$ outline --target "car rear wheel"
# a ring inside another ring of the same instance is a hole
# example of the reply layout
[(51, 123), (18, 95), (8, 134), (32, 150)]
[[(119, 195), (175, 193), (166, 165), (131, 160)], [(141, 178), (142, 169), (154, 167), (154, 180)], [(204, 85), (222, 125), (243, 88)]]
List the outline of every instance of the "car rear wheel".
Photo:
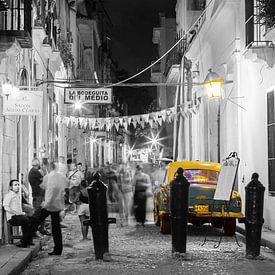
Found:
[(224, 224), (223, 220), (218, 221), (216, 220), (217, 221), (212, 221), (211, 223), (212, 227), (217, 228), (222, 228), (223, 226), (223, 222)]
[(230, 218), (226, 218), (224, 224), (224, 232), (226, 236), (234, 236), (234, 235), (236, 231), (236, 219)]
[(170, 221), (168, 217), (160, 217), (160, 233), (165, 234), (171, 234), (171, 230)]

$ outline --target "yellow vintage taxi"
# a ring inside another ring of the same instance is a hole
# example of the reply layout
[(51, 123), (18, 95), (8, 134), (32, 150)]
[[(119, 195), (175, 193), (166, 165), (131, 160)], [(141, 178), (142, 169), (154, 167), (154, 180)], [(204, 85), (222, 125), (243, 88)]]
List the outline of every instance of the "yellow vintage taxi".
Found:
[(213, 200), (221, 167), (220, 163), (193, 161), (178, 161), (169, 163), (166, 167), (166, 171), (163, 183), (154, 191), (154, 220), (156, 225), (160, 226), (160, 232), (163, 234), (169, 234), (171, 229), (170, 226), (170, 211), (169, 207), (170, 185), (171, 180), (173, 179), (178, 168), (180, 167), (184, 169), (184, 175), (190, 183), (189, 193), (188, 222), (196, 226), (200, 226), (206, 223), (211, 223), (213, 227), (222, 228), (223, 226), (225, 236), (234, 236), (236, 229), (236, 219), (241, 219), (244, 217), (242, 213), (242, 201), (239, 193), (235, 191), (232, 192), (230, 201), (228, 202), (216, 200)]

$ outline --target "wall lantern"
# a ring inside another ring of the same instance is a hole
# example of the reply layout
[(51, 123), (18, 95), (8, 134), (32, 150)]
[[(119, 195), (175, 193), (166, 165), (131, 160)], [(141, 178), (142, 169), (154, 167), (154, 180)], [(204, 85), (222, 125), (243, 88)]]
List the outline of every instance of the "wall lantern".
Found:
[(46, 153), (46, 148), (45, 144), (39, 148), (40, 153), (42, 154)]
[(222, 84), (224, 83), (224, 79), (223, 79), (216, 73), (209, 69), (209, 71), (203, 83), (206, 87), (208, 93), (208, 97), (211, 98), (220, 98), (222, 93)]
[(12, 83), (11, 85), (8, 81), (7, 83), (2, 84), (2, 87), (3, 95), (5, 95), (7, 100), (8, 100), (8, 98), (11, 94), (13, 90), (13, 88)]

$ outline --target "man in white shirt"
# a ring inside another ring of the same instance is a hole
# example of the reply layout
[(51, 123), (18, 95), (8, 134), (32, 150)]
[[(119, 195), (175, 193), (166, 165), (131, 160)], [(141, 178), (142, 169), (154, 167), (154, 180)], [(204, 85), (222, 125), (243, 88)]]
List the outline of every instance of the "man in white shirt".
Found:
[(30, 220), (22, 210), (22, 203), (21, 201), (19, 189), (20, 189), (19, 182), (17, 179), (13, 179), (15, 180), (11, 180), (9, 184), (10, 190), (5, 196), (4, 198), (3, 205), (6, 212), (7, 220), (12, 226), (20, 226), (22, 227), (23, 237), (20, 244), (17, 244), (18, 247), (26, 247), (29, 245), (33, 245), (32, 241), (32, 237), (33, 233), (31, 222)]
[(68, 172), (68, 169), (66, 164), (65, 163), (65, 158), (64, 156), (60, 156), (59, 158), (58, 167), (58, 172), (62, 174), (66, 177)]
[(65, 189), (67, 185), (67, 181), (66, 177), (62, 174), (58, 172), (58, 164), (54, 163), (50, 163), (51, 172), (43, 178), (43, 182), (40, 187), (45, 189), (45, 201), (41, 203), (42, 208), (41, 212), (37, 220), (37, 224), (39, 224), (47, 217), (51, 214), (52, 232), (54, 243), (54, 248), (52, 252), (48, 253), (50, 255), (61, 255), (63, 249), (62, 236), (60, 224), (60, 211), (64, 210), (65, 207), (64, 200)]

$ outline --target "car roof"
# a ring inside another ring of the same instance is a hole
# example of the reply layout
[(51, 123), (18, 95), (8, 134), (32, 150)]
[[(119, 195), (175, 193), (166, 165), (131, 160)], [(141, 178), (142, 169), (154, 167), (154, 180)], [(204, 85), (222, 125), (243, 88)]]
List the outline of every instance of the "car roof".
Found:
[(184, 170), (189, 169), (196, 169), (207, 170), (211, 170), (219, 172), (221, 168), (221, 164), (213, 162), (192, 161), (176, 161), (168, 164), (166, 167), (168, 170), (171, 169), (176, 169), (180, 167), (184, 169)]

